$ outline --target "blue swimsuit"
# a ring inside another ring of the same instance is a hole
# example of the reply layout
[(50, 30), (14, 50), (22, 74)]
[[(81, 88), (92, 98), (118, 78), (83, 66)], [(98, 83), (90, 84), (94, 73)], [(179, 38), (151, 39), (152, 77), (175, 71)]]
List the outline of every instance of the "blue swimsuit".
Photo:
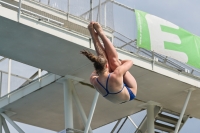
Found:
[[(117, 94), (121, 92), (124, 88), (124, 85), (126, 87), (128, 91), (130, 96), (130, 100), (129, 101), (133, 100), (135, 97), (135, 96), (128, 86), (125, 84), (124, 84), (122, 88), (119, 92), (113, 93), (109, 92), (108, 89), (108, 81), (110, 77), (110, 73), (109, 73), (106, 83), (106, 88), (99, 82), (98, 78), (96, 78), (97, 82), (104, 88), (107, 93), (107, 94), (102, 97), (105, 97), (110, 94)], [(123, 103), (124, 103), (124, 102), (123, 101)]]

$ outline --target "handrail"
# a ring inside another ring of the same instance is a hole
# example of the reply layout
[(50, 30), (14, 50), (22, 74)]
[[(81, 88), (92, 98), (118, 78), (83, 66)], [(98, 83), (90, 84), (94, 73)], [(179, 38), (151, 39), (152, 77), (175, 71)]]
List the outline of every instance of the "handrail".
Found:
[[(60, 25), (64, 25), (64, 23), (57, 21), (47, 17), (41, 15), (27, 10), (22, 8), (21, 7), (21, 11), (23, 11), (31, 14), (42, 18), (47, 20), (48, 22), (52, 22), (56, 23)], [(3, 1), (0, 1), (0, 3), (2, 3), (17, 9), (20, 9), (20, 7), (7, 3)]]
[[(91, 12), (90, 11), (95, 9), (98, 8), (98, 5), (92, 8), (88, 11), (80, 15), (80, 17), (82, 17), (87, 14)], [(102, 1), (101, 5), (106, 4), (106, 3), (111, 1), (112, 0), (107, 0), (103, 2)]]
[(113, 0), (110, 1), (112, 2), (127, 9), (135, 12), (135, 9), (129, 7), (117, 2)]
[(56, 74), (48, 73), (44, 75), (43, 75), (39, 78), (35, 79), (30, 82), (28, 82), (30, 83), (23, 86), (20, 86), (20, 87), (16, 89), (11, 91), (11, 92), (4, 95), (0, 97), (0, 99), (4, 97), (8, 97), (8, 95), (12, 95), (10, 94), (14, 93), (24, 87), (29, 85), (30, 84), (35, 83), (33, 82), (40, 80), (38, 79), (42, 79), (50, 75), (54, 75)]
[[(30, 81), (31, 81), (33, 80), (22, 76), (21, 76), (14, 74), (11, 73), (11, 75), (16, 77)], [(7, 74), (8, 74), (8, 72), (1, 70), (0, 71), (1, 72)]]
[(21, 10), (29, 13), (35, 15), (44, 19), (48, 19), (47, 20), (49, 23), (50, 21), (56, 23), (60, 25), (64, 25), (64, 23), (54, 20), (44, 16), (38, 14), (24, 9), (21, 9)]
[[(174, 62), (169, 59), (166, 61), (173, 66), (179, 68), (178, 70), (180, 70), (180, 69), (185, 71), (186, 68), (183, 67)], [(129, 44), (138, 41), (135, 39), (136, 40), (129, 39), (132, 41), (128, 42), (128, 43), (117, 37), (113, 37), (125, 43), (123, 46), (123, 47), (126, 45), (128, 45)], [(143, 49), (142, 48), (142, 52), (140, 49), (141, 52), (149, 56), (152, 56), (152, 52), (151, 54), (150, 51)], [(164, 57), (163, 57), (159, 54), (157, 53), (153, 53), (157, 56), (155, 57), (162, 58), (164, 61)], [(135, 46), (129, 45), (136, 49), (138, 49), (137, 46)], [(121, 48), (122, 46), (120, 47), (118, 48)]]

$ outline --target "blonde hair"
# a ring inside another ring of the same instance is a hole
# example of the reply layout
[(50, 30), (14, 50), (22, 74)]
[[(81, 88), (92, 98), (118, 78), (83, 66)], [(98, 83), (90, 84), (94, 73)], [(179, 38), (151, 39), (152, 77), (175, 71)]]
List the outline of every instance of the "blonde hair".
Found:
[(93, 54), (88, 51), (84, 51), (86, 50), (82, 51), (81, 50), (81, 54), (85, 55), (90, 61), (95, 62), (93, 64), (95, 69), (97, 73), (98, 74), (99, 74), (105, 71), (105, 66), (107, 62), (107, 59), (103, 56), (99, 55), (101, 56), (97, 56)]

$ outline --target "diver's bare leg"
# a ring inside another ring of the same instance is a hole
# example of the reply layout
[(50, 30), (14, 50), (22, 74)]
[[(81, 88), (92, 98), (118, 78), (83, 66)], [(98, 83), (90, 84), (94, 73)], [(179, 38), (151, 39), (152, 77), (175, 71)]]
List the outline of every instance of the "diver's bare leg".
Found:
[(104, 32), (99, 23), (95, 22), (94, 23), (94, 28), (102, 40), (104, 45), (106, 54), (108, 59), (111, 70), (114, 71), (116, 68), (117, 67), (121, 65), (121, 62), (119, 61), (117, 52), (115, 48), (111, 42), (106, 36)]
[(105, 51), (105, 50), (102, 45), (101, 45), (99, 40), (98, 35), (94, 30), (93, 26), (94, 22), (90, 22), (89, 26), (88, 24), (88, 29), (92, 38), (94, 45), (97, 55), (99, 55), (103, 56), (107, 58)]

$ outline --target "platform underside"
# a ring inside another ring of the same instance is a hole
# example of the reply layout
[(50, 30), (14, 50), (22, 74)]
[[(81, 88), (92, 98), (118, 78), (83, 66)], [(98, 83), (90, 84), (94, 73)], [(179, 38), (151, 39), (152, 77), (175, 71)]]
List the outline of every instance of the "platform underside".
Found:
[[(89, 83), (89, 76), (93, 69), (92, 63), (89, 62), (85, 57), (80, 54), (80, 50), (87, 49), (93, 52), (95, 52), (87, 46), (85, 48), (82, 44), (78, 44), (55, 36), (33, 28), (2, 17), (0, 17), (0, 41), (1, 39), (0, 48), (0, 55), (10, 58), (17, 61), (43, 69), (55, 74), (64, 76), (65, 75), (72, 75), (84, 79), (84, 82)], [(93, 129), (104, 125), (131, 114), (138, 112), (143, 109), (138, 105), (140, 105), (148, 101), (154, 101), (159, 103), (166, 109), (177, 112), (181, 112), (184, 103), (187, 96), (186, 90), (190, 88), (195, 88), (194, 86), (153, 71), (145, 69), (145, 66), (134, 65), (130, 70), (137, 81), (138, 85), (138, 92), (136, 100), (123, 104), (114, 104), (106, 100), (100, 95), (91, 125)], [(63, 89), (62, 84), (55, 82), (55, 83), (40, 89), (3, 108), (3, 109), (15, 112), (16, 114), (11, 117), (13, 120), (41, 127), (57, 131), (63, 130), (64, 126)], [(95, 90), (86, 86), (80, 84), (76, 84), (75, 87), (78, 93), (79, 98), (86, 113), (88, 116), (94, 95)], [(198, 88), (193, 92), (186, 111), (186, 114), (200, 119), (200, 104), (197, 103), (200, 101), (200, 92)], [(74, 104), (74, 127), (77, 129), (84, 129), (83, 123)]]

